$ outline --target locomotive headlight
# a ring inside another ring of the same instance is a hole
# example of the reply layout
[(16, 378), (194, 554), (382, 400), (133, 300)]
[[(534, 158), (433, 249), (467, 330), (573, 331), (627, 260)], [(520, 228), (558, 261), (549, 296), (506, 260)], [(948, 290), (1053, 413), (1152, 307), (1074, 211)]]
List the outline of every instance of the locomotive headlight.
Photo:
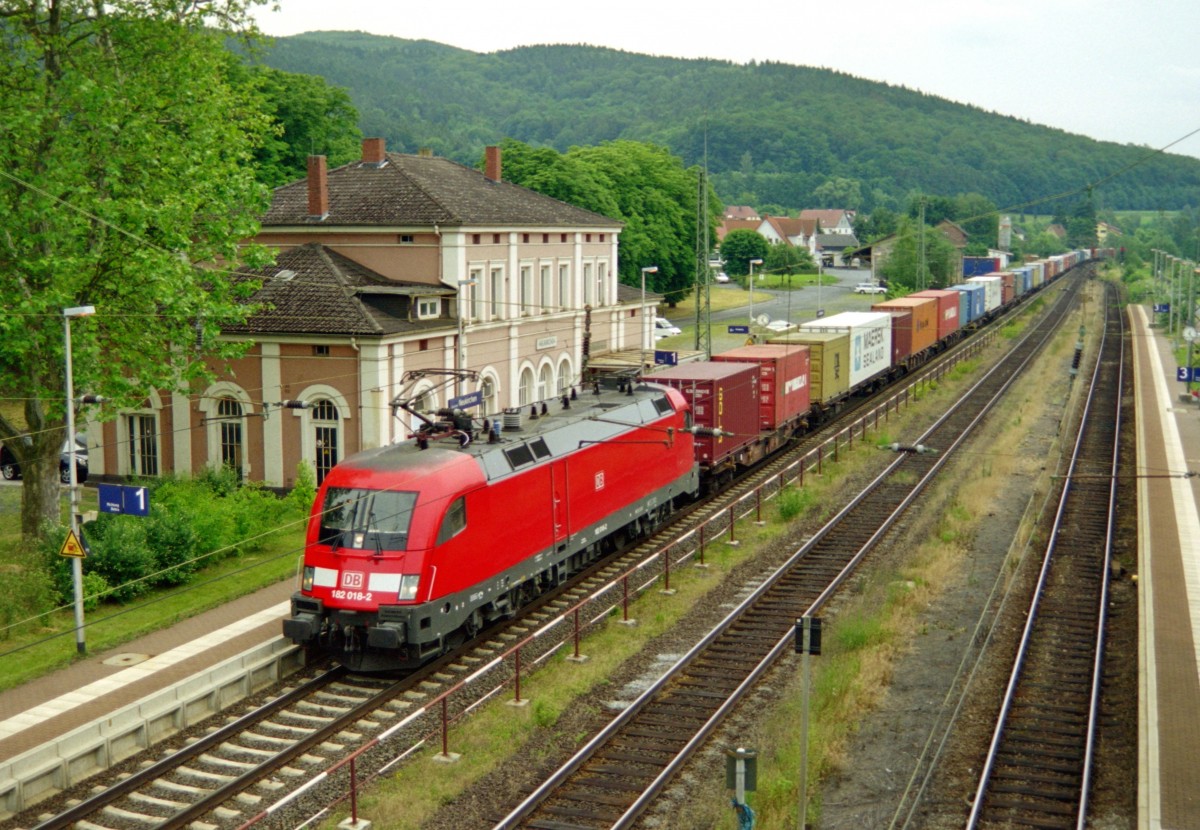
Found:
[(312, 591), (314, 582), (315, 568), (312, 566), (304, 566), (302, 573), (302, 581), (301, 586), (303, 591), (308, 592)]
[(419, 581), (419, 575), (414, 574), (402, 576), (398, 596), (398, 601), (410, 601), (415, 599)]

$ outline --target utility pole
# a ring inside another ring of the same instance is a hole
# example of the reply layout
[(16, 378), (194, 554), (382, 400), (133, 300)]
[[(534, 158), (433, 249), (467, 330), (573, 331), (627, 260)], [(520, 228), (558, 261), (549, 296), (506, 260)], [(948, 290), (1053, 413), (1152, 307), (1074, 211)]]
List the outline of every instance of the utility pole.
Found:
[(926, 199), (921, 195), (919, 204), (918, 255), (918, 265), (917, 284), (918, 290), (925, 290), (925, 278), (926, 262), (925, 237), (925, 215)]
[(707, 180), (707, 134), (705, 133), (705, 153), (704, 164), (698, 176), (696, 247), (695, 307), (695, 327), (694, 348), (711, 358), (711, 307), (710, 288), (712, 280), (712, 270), (709, 264), (710, 247), (708, 214), (709, 210)]

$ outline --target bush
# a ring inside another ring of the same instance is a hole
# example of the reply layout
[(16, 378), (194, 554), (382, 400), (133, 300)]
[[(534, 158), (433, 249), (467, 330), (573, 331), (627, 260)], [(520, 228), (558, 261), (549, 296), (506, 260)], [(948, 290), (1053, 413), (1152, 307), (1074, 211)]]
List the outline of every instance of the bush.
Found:
[(92, 524), (90, 545), (92, 554), (85, 562), (88, 570), (102, 576), (113, 589), (111, 598), (119, 602), (127, 602), (146, 592), (151, 586), (144, 578), (155, 571), (155, 557), (148, 544), (145, 524), (137, 517), (122, 516), (102, 517)]
[(55, 608), (59, 603), (59, 595), (53, 575), (45, 569), (9, 565), (0, 570), (0, 579), (5, 587), (7, 601), (0, 604), (0, 639), (9, 639), (22, 621), (38, 617)]
[(146, 540), (153, 555), (155, 570), (161, 572), (154, 580), (156, 585), (177, 585), (186, 582), (198, 567), (195, 557), (200, 553), (198, 546), (199, 538), (195, 529), (193, 512), (179, 509), (176, 505), (169, 504), (154, 511), (146, 522)]
[(808, 491), (789, 486), (783, 489), (778, 496), (778, 508), (780, 517), (785, 521), (791, 521), (807, 509), (811, 501)]

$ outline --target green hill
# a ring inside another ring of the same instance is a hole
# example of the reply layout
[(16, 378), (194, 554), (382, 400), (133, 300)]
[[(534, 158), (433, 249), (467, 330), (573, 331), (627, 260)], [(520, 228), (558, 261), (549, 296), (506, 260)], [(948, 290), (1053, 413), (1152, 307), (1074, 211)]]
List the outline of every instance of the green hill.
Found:
[[(1102, 142), (902, 88), (826, 70), (775, 63), (737, 65), (722, 61), (655, 57), (587, 46), (531, 46), (485, 55), (434, 43), (348, 32), (318, 32), (277, 39), (262, 57), (266, 64), (290, 72), (318, 75), (347, 90), (359, 111), (363, 134), (386, 137), (389, 148), (412, 153), (423, 147), (466, 163), (476, 163), (484, 146), (508, 138), (559, 149), (627, 138), (665, 145), (691, 165), (702, 161), (707, 130), (708, 164), (714, 186), (725, 201), (792, 208), (822, 206), (813, 191), (831, 179), (844, 179), (861, 194), (859, 208), (902, 205), (912, 191), (948, 195), (978, 191), (1006, 210), (1101, 182), (1094, 190), (1098, 208), (1169, 210), (1195, 204), (1200, 190), (1200, 160), (1185, 156), (1149, 153), (1148, 148)], [(1042, 204), (1036, 212), (1050, 213), (1058, 206)]]

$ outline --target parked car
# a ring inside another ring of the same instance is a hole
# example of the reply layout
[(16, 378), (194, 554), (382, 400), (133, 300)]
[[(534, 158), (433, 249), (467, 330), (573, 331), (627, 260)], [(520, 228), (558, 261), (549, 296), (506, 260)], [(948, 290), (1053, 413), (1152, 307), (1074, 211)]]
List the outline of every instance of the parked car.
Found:
[(681, 334), (682, 330), (665, 318), (656, 317), (654, 322), (655, 326), (655, 334), (656, 338)]
[(716, 274), (714, 278), (716, 283), (720, 283), (722, 284), (730, 282), (730, 278), (725, 272), (721, 271)]
[[(21, 478), (21, 470), (19, 464), (9, 449), (7, 445), (0, 445), (0, 474), (6, 480), (16, 480)], [(75, 454), (76, 458), (76, 473), (77, 481), (81, 483), (87, 480), (88, 472), (88, 453), (85, 439), (81, 435), (76, 438)], [(60, 482), (69, 483), (69, 447), (65, 440), (60, 455)], [(25, 443), (29, 443), (29, 438), (24, 438)]]
[(853, 291), (857, 294), (886, 294), (887, 290), (885, 286), (870, 282), (857, 283)]

